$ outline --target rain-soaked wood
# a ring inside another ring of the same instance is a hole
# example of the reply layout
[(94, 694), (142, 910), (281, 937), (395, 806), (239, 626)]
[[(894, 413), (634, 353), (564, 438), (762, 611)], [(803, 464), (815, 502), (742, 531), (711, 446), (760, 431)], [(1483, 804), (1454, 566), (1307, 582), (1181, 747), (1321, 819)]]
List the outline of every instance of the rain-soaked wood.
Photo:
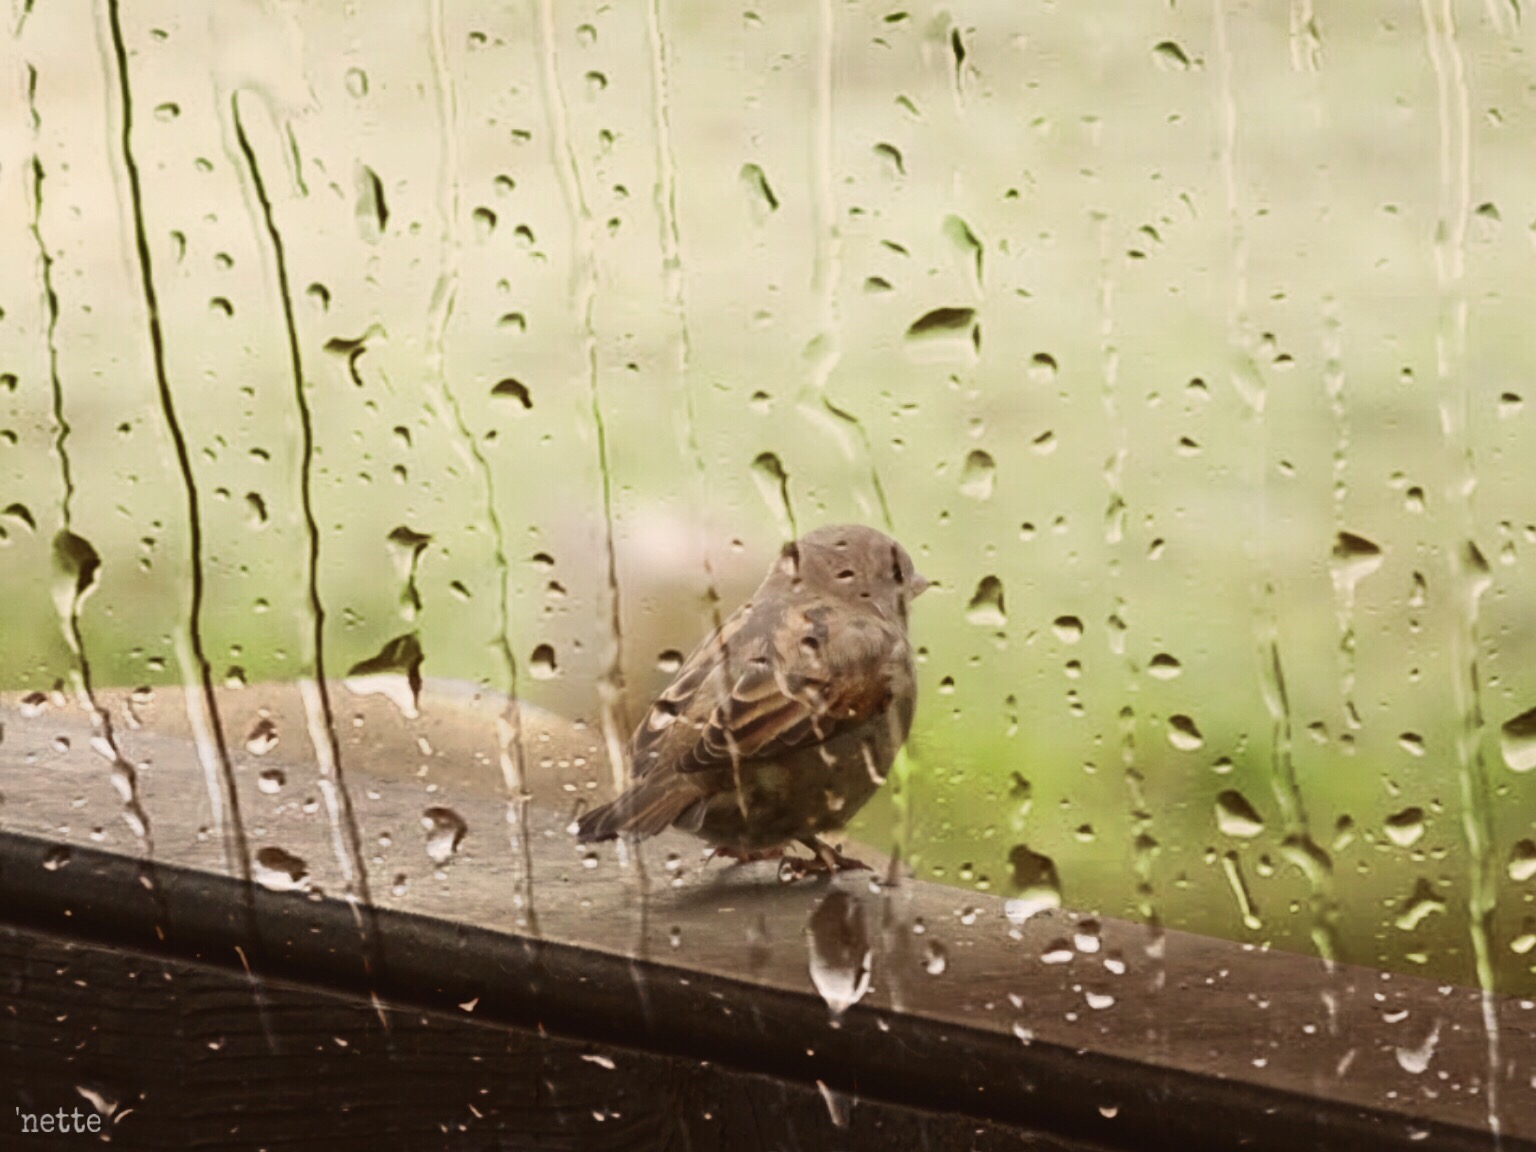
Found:
[[(1507, 1148), (1536, 1148), (1536, 1004), (1389, 974), (1060, 911), (1010, 923), (1001, 899), (908, 880), (886, 887), (866, 873), (783, 886), (770, 865), (704, 865), (693, 840), (662, 837), (628, 860), (612, 844), (587, 854), (566, 830), (579, 801), (602, 796), (609, 775), (594, 734), (536, 712), (523, 717), (527, 806), (505, 804), (495, 701), (439, 686), (409, 718), (383, 699), (334, 688), (343, 775), (358, 834), (330, 819), (297, 689), (267, 685), (219, 698), (250, 855), (267, 884), (291, 882), (293, 892), (243, 883), (212, 818), (209, 791), (220, 765), (199, 763), (178, 694), (109, 699), (121, 752), (135, 763), (153, 851), (122, 822), (123, 801), (78, 709), (9, 699), (0, 711), (0, 921), (17, 928), (0, 950), (9, 1033), (0, 1056), (11, 1084), (54, 1083), (140, 1034), (167, 1072), (87, 1086), (171, 1121), (179, 1084), (200, 1084), (201, 1118), (297, 1115), (289, 1093), (315, 1089), (319, 1066), (262, 1054), (331, 1046), (350, 1053), (389, 1093), (320, 1098), (308, 1134), (326, 1130), (345, 1099), (429, 1125), (466, 1092), (442, 1094), (457, 1060), (466, 1088), (492, 1065), (527, 1090), (541, 1067), (562, 1067), (567, 1096), (546, 1096), (530, 1128), (587, 1147), (606, 1139), (593, 1112), (621, 1064), (631, 1123), (660, 1126), (680, 1106), (719, 1099), (727, 1127), (771, 1103), (819, 1129), (794, 1137), (805, 1146), (946, 1146), (980, 1123), (993, 1141), (1010, 1133), (1122, 1148), (1492, 1147), (1490, 1099)], [(237, 1072), (196, 1047), (210, 1017), (252, 1042)], [(835, 1129), (825, 1095), (850, 1094), (889, 1142)], [(1497, 1021), (1498, 1091), (1490, 1095), (1487, 1017)], [(142, 999), (145, 972), (186, 993)], [(77, 962), (90, 970), (84, 989), (48, 972)], [(686, 1098), (662, 1090), (692, 1077), (714, 1086)], [(361, 865), (374, 906), (346, 899)], [(837, 1018), (828, 1007), (858, 993), (867, 953), (868, 991)], [(235, 1082), (250, 1075), (272, 1091), (241, 1094)], [(64, 961), (65, 937), (90, 946)], [(789, 1142), (764, 1127), (759, 1147)], [(949, 1114), (956, 1128), (906, 1108)]]

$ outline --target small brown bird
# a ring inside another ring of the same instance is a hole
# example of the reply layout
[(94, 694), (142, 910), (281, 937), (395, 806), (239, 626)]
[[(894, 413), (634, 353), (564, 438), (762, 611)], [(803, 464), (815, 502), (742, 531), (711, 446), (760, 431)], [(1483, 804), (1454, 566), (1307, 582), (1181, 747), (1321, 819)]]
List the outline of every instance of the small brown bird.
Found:
[(651, 705), (630, 742), (634, 782), (618, 798), (580, 817), (577, 834), (581, 843), (653, 835), (672, 825), (700, 836), (721, 855), (744, 861), (779, 857), (786, 844), (797, 840), (815, 854), (790, 870), (797, 873), (868, 867), (835, 851), (818, 834), (842, 828), (882, 784), (910, 729), (916, 695), (912, 650), (907, 639), (908, 603), (929, 586), (900, 544), (880, 532), (857, 524), (820, 528), (785, 546), (756, 593), (692, 653), (670, 686)]

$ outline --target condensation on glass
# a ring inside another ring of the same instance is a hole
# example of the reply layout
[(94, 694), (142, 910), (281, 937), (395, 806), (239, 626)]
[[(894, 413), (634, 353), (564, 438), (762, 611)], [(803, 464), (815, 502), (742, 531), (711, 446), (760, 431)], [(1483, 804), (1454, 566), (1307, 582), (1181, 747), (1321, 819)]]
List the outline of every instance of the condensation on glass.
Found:
[[(544, 776), (563, 819), (609, 784), (630, 724), (700, 638), (752, 588), (780, 543), (819, 524), (856, 519), (893, 532), (936, 586), (913, 610), (922, 694), (908, 757), (852, 833), (900, 853), (919, 877), (1001, 896), (1019, 921), (1058, 905), (1515, 992), (1536, 988), (1536, 697), (1531, 460), (1532, 118), (1518, 9), (1502, 0), (1380, 12), (1369, 7), (955, 3), (938, 12), (877, 5), (598, 4), (103, 4), (11, 5), (0, 113), (0, 564), (5, 682), (35, 710), (86, 711), (109, 792), (88, 818), (104, 842), (146, 841), (185, 804), (208, 844), (268, 888), (404, 894), (492, 840), (523, 837)], [(378, 725), (414, 719), (424, 678), (477, 685), (530, 707), (491, 709), (497, 738), (467, 752), (459, 785), (509, 799), (506, 827), (473, 827), (441, 789), (438, 736), (416, 735), (412, 805), (382, 830), (347, 775)], [(119, 748), (126, 715), (150, 706), (180, 717), (205, 773), (202, 794), (147, 797), (144, 767)], [(861, 909), (837, 906), (808, 928), (811, 975), (837, 1012), (869, 984)], [(535, 920), (538, 877), (528, 872), (517, 898)], [(948, 957), (935, 940), (924, 964), (942, 978)], [(696, 863), (654, 860), (661, 883)]]

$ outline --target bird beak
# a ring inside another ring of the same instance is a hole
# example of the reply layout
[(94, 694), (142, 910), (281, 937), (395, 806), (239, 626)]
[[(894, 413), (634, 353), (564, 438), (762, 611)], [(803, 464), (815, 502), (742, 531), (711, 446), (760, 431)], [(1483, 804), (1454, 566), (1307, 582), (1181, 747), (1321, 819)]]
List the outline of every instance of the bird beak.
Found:
[(912, 578), (909, 584), (911, 597), (915, 598), (931, 586), (931, 582), (921, 574), (914, 571)]

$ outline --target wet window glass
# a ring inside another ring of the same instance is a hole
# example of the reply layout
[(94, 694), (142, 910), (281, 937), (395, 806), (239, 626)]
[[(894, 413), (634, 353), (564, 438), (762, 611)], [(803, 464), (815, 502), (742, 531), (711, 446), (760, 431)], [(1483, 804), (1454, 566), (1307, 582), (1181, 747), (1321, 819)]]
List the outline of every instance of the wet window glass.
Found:
[[(781, 956), (836, 1021), (881, 985), (892, 891), (931, 883), (952, 924), (910, 923), (899, 948), (933, 982), (960, 979), (960, 926), (989, 916), (1001, 941), (1070, 918), (1008, 962), (1036, 967), (1097, 953), (1100, 920), (1134, 924), (1140, 963), (1177, 931), (1510, 997), (1536, 995), (1536, 603), (1529, 301), (1536, 223), (1528, 29), (1514, 0), (1413, 5), (952, 3), (323, 4), (14, 2), (0, 59), (0, 511), (0, 828), (54, 844), (41, 869), (67, 867), (71, 847), (224, 874), (264, 891), (412, 911), (557, 939), (582, 932), (598, 891), (631, 893), (636, 954), (686, 966), (716, 955), (676, 901), (743, 902), (727, 933), (756, 957)], [(1489, 1125), (1533, 1103), (1514, 1037), (1489, 1007), (1477, 1021)], [(790, 544), (845, 524), (881, 532), (879, 571)], [(592, 816), (656, 764), (687, 788)], [(1440, 1031), (1427, 1017), (1385, 1052), (1428, 1067)], [(761, 888), (798, 901), (788, 939), (743, 892)], [(1112, 965), (1083, 991), (1088, 1016), (1124, 1003)], [(781, 594), (737, 633), (733, 613), (776, 571)], [(765, 830), (749, 806), (795, 803), (815, 810)], [(1018, 1006), (997, 1009), (1008, 1033), (1039, 1031)], [(725, 624), (715, 665), (695, 650)]]

